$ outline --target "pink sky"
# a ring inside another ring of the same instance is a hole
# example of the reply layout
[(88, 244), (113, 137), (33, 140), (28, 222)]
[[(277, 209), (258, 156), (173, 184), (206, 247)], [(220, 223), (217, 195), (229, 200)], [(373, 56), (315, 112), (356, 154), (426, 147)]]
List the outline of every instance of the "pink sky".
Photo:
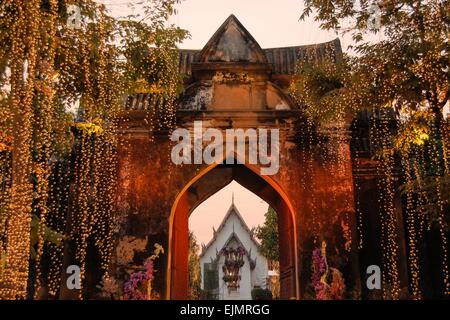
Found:
[[(185, 0), (177, 6), (178, 14), (172, 17), (171, 22), (190, 31), (191, 37), (183, 42), (179, 47), (187, 49), (201, 49), (213, 34), (230, 14), (234, 14), (254, 37), (263, 48), (291, 46), (324, 42), (337, 38), (336, 32), (320, 30), (319, 25), (311, 17), (305, 21), (298, 21), (304, 6), (302, 0), (279, 0), (275, 1), (261, 0)], [(141, 0), (97, 0), (97, 2), (106, 4), (111, 13), (117, 17), (134, 13), (128, 4), (137, 3)], [(342, 41), (344, 49), (350, 44), (350, 37), (345, 37)]]
[(191, 215), (189, 221), (189, 229), (193, 231), (199, 244), (203, 243), (207, 244), (213, 235), (212, 227), (218, 228), (231, 204), (233, 193), (234, 195), (234, 202), (250, 229), (264, 223), (264, 215), (267, 211), (268, 205), (266, 202), (234, 181), (209, 198), (196, 208)]
[(201, 49), (226, 18), (232, 13), (236, 16), (263, 48), (289, 46), (328, 41), (337, 37), (334, 33), (319, 30), (318, 24), (312, 21), (300, 22), (299, 17), (303, 8), (303, 0), (286, 0), (276, 1), (254, 0), (185, 0), (178, 8), (179, 14), (173, 17), (172, 22), (190, 31), (192, 37), (184, 42), (180, 47), (194, 49)]

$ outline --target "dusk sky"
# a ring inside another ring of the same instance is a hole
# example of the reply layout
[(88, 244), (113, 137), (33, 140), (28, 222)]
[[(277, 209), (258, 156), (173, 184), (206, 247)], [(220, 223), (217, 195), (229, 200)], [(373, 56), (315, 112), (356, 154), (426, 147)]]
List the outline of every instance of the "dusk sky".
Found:
[[(172, 17), (171, 22), (189, 31), (192, 38), (185, 40), (179, 48), (192, 49), (201, 49), (213, 34), (230, 14), (234, 14), (253, 36), (262, 48), (279, 47), (324, 42), (337, 38), (336, 32), (320, 30), (319, 25), (310, 18), (306, 21), (298, 21), (304, 6), (302, 0), (280, 0), (276, 1), (258, 0), (186, 0), (177, 6), (178, 14)], [(141, 0), (97, 0), (97, 2), (104, 3), (115, 17), (124, 16), (134, 13), (127, 3), (137, 3)], [(346, 37), (341, 40), (344, 48), (350, 44)]]
[(250, 229), (264, 223), (264, 214), (267, 212), (268, 204), (260, 198), (234, 181), (209, 198), (198, 207), (194, 211), (191, 215), (189, 221), (189, 227), (194, 233), (199, 244), (203, 243), (207, 244), (213, 235), (212, 227), (218, 228), (231, 204), (234, 193), (234, 202)]

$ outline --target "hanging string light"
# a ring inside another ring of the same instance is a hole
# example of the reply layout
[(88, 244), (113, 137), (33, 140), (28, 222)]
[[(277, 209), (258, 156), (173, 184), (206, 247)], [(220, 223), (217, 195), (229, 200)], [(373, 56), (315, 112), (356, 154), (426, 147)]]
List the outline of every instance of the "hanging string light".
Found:
[(27, 293), (28, 269), (28, 260), (30, 253), (30, 235), (32, 188), (29, 178), (32, 170), (32, 156), (31, 152), (33, 115), (32, 103), (35, 80), (34, 74), (36, 69), (37, 40), (38, 36), (40, 11), (38, 1), (17, 2), (13, 1), (6, 1), (5, 6), (15, 12), (15, 16), (10, 25), (11, 29), (11, 74), (10, 85), (11, 83), (10, 104), (13, 114), (13, 130), (14, 134), (13, 147), (12, 180), (11, 190), (10, 213), (6, 229), (6, 262), (0, 296), (11, 299), (17, 298), (24, 299)]
[(378, 199), (381, 221), (382, 237), (381, 245), (383, 252), (383, 262), (384, 266), (383, 279), (388, 289), (384, 291), (385, 298), (399, 299), (400, 289), (398, 258), (398, 225), (394, 201), (395, 197), (394, 192), (394, 155), (390, 138), (391, 133), (389, 127), (391, 119), (388, 115), (389, 110), (379, 110), (379, 117), (373, 120), (374, 128), (373, 132), (375, 140), (379, 145), (380, 149), (379, 161), (377, 167), (378, 177), (377, 182), (379, 195)]
[[(411, 284), (413, 297), (417, 300), (422, 298), (422, 294), (420, 284), (420, 269), (419, 262), (418, 241), (420, 238), (417, 231), (417, 214), (415, 202), (413, 193), (409, 191), (406, 195), (406, 217), (407, 223), (409, 258), (409, 262), (411, 278)], [(406, 180), (406, 184), (411, 184), (413, 181), (410, 162), (408, 158), (402, 162), (404, 162), (404, 168)]]
[[(428, 146), (431, 157), (435, 185), (436, 205), (438, 210), (437, 219), (441, 244), (441, 262), (443, 279), (444, 291), (444, 295), (450, 295), (449, 259), (448, 256), (448, 242), (445, 218), (445, 204), (443, 200), (440, 179), (445, 174), (446, 168), (446, 164), (443, 165), (441, 159), (443, 159), (442, 153), (445, 153), (445, 149), (439, 148), (436, 141), (432, 141)], [(433, 136), (436, 140), (440, 138), (442, 123), (437, 124), (437, 120), (431, 123), (431, 131), (433, 132)]]

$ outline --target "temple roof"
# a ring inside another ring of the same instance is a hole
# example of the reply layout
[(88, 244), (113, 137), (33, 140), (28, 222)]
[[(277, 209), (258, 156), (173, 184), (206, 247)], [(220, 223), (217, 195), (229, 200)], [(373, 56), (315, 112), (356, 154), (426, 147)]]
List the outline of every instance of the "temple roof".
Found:
[(286, 47), (262, 49), (256, 41), (234, 15), (231, 15), (219, 28), (214, 34), (202, 50), (197, 50), (179, 49), (179, 68), (180, 72), (190, 76), (191, 72), (191, 67), (193, 63), (221, 62), (235, 62), (244, 61), (250, 63), (267, 63), (271, 66), (273, 74), (294, 74), (296, 66), (299, 61), (320, 61), (326, 57), (334, 61), (340, 60), (342, 53), (342, 49), (338, 38), (328, 42), (316, 44)]
[[(341, 59), (342, 53), (340, 42), (338, 38), (328, 42), (307, 45), (262, 49), (250, 33), (234, 15), (230, 15), (209, 40), (202, 50), (178, 49), (179, 71), (186, 76), (186, 85), (192, 81), (191, 72), (199, 69), (212, 67), (212, 69), (233, 65), (262, 67), (265, 72), (269, 71), (272, 75), (277, 76), (278, 81), (271, 81), (281, 88), (288, 86), (290, 77), (296, 73), (297, 64), (301, 61), (309, 61), (313, 62), (328, 59), (332, 61), (337, 61)], [(147, 111), (155, 109), (155, 107), (166, 103), (163, 96), (150, 93), (138, 93), (128, 97), (125, 107), (128, 110), (138, 110)]]
[[(244, 229), (249, 234), (251, 239), (256, 245), (257, 246), (259, 246), (258, 242), (257, 242), (253, 236), (252, 232), (245, 222), (242, 216), (235, 205), (233, 201), (223, 219), (217, 230), (214, 230), (213, 237), (208, 243), (207, 245), (202, 247), (202, 251), (200, 255), (201, 258), (206, 252), (214, 243), (216, 240), (217, 236), (225, 226), (227, 221), (231, 215), (236, 215), (240, 221), (240, 222)], [(227, 242), (234, 236), (235, 236), (234, 231), (233, 232), (230, 236)]]
[(253, 37), (234, 15), (230, 15), (214, 34), (204, 47), (199, 53), (198, 58), (198, 62), (202, 63), (211, 62), (235, 62), (258, 63), (267, 63), (267, 59), (265, 54), (257, 42)]

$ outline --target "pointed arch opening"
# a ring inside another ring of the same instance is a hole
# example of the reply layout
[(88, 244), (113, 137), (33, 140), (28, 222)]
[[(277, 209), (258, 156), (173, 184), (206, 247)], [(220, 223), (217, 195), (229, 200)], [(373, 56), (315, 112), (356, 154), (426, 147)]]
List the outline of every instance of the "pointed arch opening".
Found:
[(251, 165), (222, 163), (210, 165), (200, 172), (188, 182), (178, 195), (171, 209), (169, 225), (169, 242), (166, 285), (166, 299), (186, 300), (188, 296), (188, 283), (189, 279), (188, 260), (189, 217), (193, 210), (212, 195), (223, 188), (234, 180), (242, 186), (258, 196), (270, 205), (278, 214), (280, 270), (280, 295), (281, 299), (299, 298), (299, 278), (297, 240), (297, 228), (293, 208), (286, 194), (273, 178), (259, 174), (259, 168)]

